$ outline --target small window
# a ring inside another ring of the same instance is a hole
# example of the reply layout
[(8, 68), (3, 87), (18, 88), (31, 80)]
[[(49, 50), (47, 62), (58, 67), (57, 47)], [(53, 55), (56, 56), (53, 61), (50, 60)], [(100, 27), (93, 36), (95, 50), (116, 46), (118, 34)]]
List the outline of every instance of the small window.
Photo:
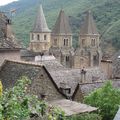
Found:
[(96, 42), (95, 44), (95, 39), (92, 39), (91, 41), (91, 45), (94, 46), (95, 46)]
[(47, 40), (47, 35), (44, 35), (44, 40)]
[(37, 36), (37, 40), (40, 40), (40, 36), (38, 34)]
[(68, 39), (64, 39), (64, 46), (68, 46)]
[(82, 39), (82, 45), (84, 48), (85, 44), (85, 39)]
[(34, 34), (32, 34), (32, 40), (34, 40)]
[(69, 60), (69, 56), (66, 56), (66, 62), (70, 61)]

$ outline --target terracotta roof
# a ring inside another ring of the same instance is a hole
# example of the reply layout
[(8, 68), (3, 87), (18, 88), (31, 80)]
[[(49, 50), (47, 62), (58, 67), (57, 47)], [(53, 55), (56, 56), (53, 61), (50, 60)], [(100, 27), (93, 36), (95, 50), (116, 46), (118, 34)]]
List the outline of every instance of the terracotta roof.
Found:
[(36, 19), (32, 32), (39, 32), (37, 33), (42, 32), (50, 32), (49, 28), (48, 28), (47, 24), (43, 11), (42, 5), (40, 5), (37, 15)]
[(80, 31), (80, 35), (87, 35), (85, 34), (89, 35), (94, 34), (99, 35), (95, 22), (92, 15), (91, 11), (87, 11), (87, 14), (83, 24), (82, 25)]
[(86, 113), (90, 112), (98, 110), (97, 109), (97, 108), (89, 106), (90, 105), (82, 104), (77, 102), (64, 99), (63, 100), (59, 100), (50, 102), (51, 105), (61, 108), (65, 113), (66, 116), (70, 116), (82, 113), (85, 113), (88, 112)]
[(71, 28), (69, 24), (69, 20), (67, 16), (66, 16), (64, 11), (62, 9), (59, 14), (59, 16), (54, 27), (52, 31), (52, 34), (56, 34), (60, 35), (58, 34), (63, 35), (61, 34), (65, 35), (63, 34), (67, 35), (65, 34), (72, 35), (72, 33)]

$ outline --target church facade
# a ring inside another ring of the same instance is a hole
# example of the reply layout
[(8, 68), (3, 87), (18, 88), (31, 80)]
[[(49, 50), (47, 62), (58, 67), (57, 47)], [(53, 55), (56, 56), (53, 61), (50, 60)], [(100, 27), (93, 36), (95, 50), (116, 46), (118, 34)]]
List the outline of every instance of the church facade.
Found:
[(100, 65), (101, 59), (102, 58), (100, 46), (100, 41), (99, 37), (100, 37), (99, 33), (98, 33), (96, 25), (92, 15), (91, 11), (87, 11), (86, 13), (86, 17), (80, 30), (78, 44), (79, 47), (75, 50), (72, 45), (72, 31), (70, 26), (68, 17), (65, 14), (64, 10), (61, 10), (58, 17), (56, 22), (52, 30), (53, 31), (50, 31), (47, 25), (43, 10), (42, 6), (40, 6), (32, 32), (30, 34), (30, 39), (29, 50), (31, 50), (33, 52), (37, 52), (45, 54), (54, 55), (57, 60), (63, 65), (68, 68), (82, 68), (95, 67)]

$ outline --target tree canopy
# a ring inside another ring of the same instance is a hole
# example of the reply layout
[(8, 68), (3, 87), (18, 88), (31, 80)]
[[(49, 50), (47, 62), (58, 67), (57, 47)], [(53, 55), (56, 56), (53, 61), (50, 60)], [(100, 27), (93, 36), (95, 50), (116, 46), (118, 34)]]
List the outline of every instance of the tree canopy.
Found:
[(113, 120), (114, 117), (117, 112), (118, 109), (120, 104), (120, 90), (116, 88), (113, 88), (112, 84), (109, 80), (103, 87), (96, 90), (90, 94), (91, 95), (85, 97), (85, 103), (86, 103), (93, 106), (98, 108), (99, 110), (98, 109), (98, 114), (102, 116), (103, 120)]

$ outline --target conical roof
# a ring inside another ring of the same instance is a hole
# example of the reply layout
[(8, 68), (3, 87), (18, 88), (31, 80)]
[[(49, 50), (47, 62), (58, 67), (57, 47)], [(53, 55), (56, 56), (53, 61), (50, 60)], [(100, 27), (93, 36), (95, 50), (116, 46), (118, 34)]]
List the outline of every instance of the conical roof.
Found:
[(95, 22), (91, 13), (91, 11), (87, 11), (86, 19), (85, 20), (81, 28), (80, 33), (82, 35), (89, 34), (92, 35), (90, 34), (95, 34), (99, 35)]
[(71, 28), (69, 24), (69, 20), (67, 16), (66, 16), (64, 11), (62, 9), (59, 14), (59, 16), (54, 27), (52, 31), (52, 34), (58, 34), (62, 35), (66, 34), (71, 35), (72, 33)]
[(43, 9), (41, 4), (40, 7), (38, 11), (38, 12), (34, 26), (32, 32), (39, 32), (37, 33), (42, 32), (50, 32), (49, 28), (48, 28), (44, 14)]

